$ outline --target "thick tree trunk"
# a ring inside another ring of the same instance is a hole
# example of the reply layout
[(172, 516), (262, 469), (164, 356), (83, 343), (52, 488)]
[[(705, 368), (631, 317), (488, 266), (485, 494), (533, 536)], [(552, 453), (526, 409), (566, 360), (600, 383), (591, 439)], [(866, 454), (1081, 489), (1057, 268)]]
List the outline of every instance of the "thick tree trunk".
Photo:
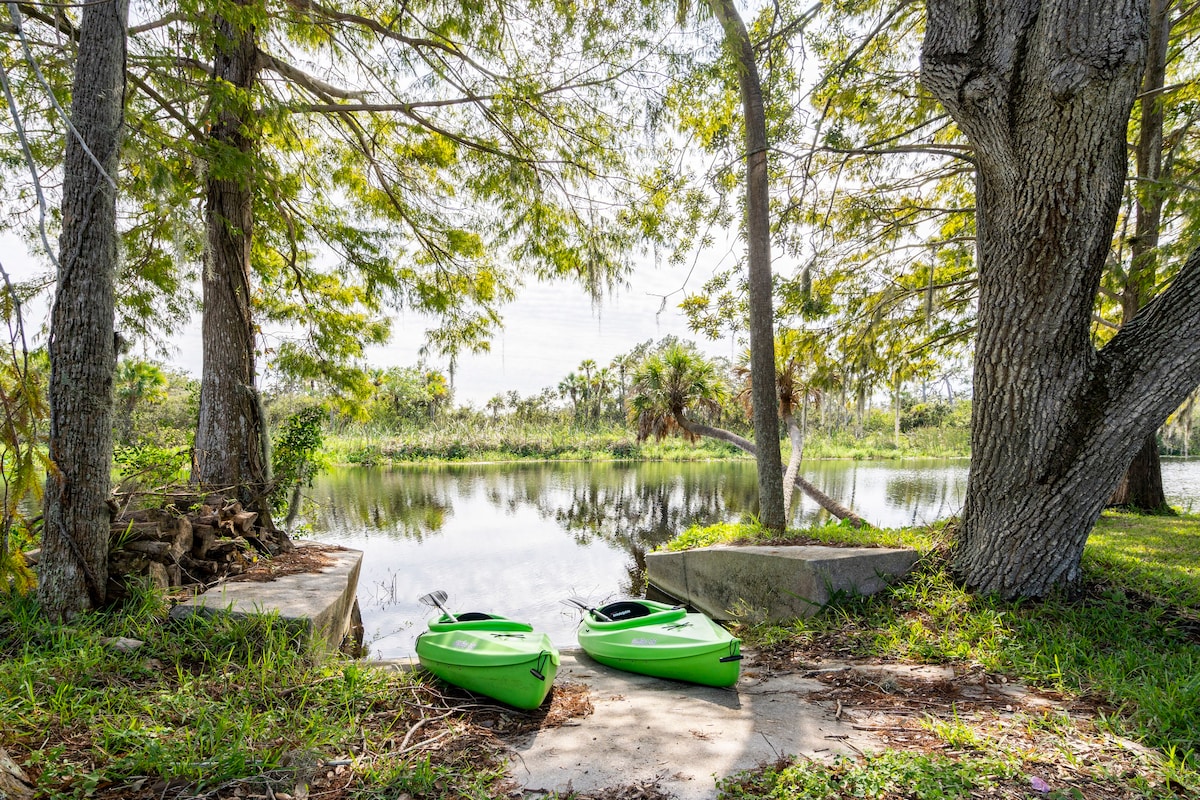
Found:
[(781, 458), (778, 401), (775, 380), (774, 326), (771, 271), (768, 154), (764, 104), (754, 51), (748, 32), (732, 0), (707, 0), (722, 27), (727, 45), (735, 57), (743, 106), (746, 154), (746, 214), (748, 253), (748, 272), (751, 385), (755, 438), (761, 453), (756, 457), (760, 500), (760, 521), (767, 529), (781, 532), (787, 527), (783, 498), (783, 474)]
[(1146, 51), (1146, 0), (1099, 0), (1083, 5), (1065, 0), (977, 6), (944, 0), (930, 0), (921, 79), (951, 113), (973, 143), (977, 166), (977, 216), (979, 291), (972, 422), (972, 462), (954, 568), (969, 587), (1010, 597), (1044, 595), (1058, 584), (1077, 580), (1083, 547), (1105, 501), (1137, 449), (1200, 380), (1200, 350), (1192, 346), (1200, 330), (1200, 251), (1194, 252), (1172, 286), (1152, 302), (1098, 354), (1089, 340), (1092, 306), (1111, 241), (1125, 174), (1125, 131)]
[(265, 457), (263, 424), (256, 387), (255, 330), (251, 313), (251, 260), (253, 221), (253, 131), (256, 125), (249, 93), (256, 80), (258, 54), (254, 29), (242, 29), (219, 17), (215, 22), (217, 36), (213, 78), (227, 87), (211, 131), (206, 213), (207, 251), (202, 283), (204, 309), (202, 327), (203, 365), (193, 480), (206, 490), (234, 494), (246, 506), (264, 512), (262, 496), (266, 489), (268, 468)]
[(105, 602), (110, 518), (107, 504), (111, 487), (113, 388), (115, 364), (114, 337), (114, 282), (118, 258), (115, 185), (123, 124), (128, 0), (84, 5), (74, 81), (71, 119), (79, 136), (68, 134), (65, 155), (59, 273), (51, 323), (49, 350), (51, 362), (49, 455), (53, 465), (47, 478), (42, 555), (39, 567), (39, 597), (44, 611), (53, 619), (62, 621)]
[[(847, 520), (855, 527), (862, 527), (866, 522), (849, 508), (827, 495), (800, 475), (796, 474), (794, 480), (795, 485), (827, 511), (838, 519)], [(717, 439), (731, 444), (758, 459), (758, 453), (755, 444), (738, 435), (726, 430), (709, 426), (677, 415), (677, 421), (684, 430), (696, 436), (704, 436)]]

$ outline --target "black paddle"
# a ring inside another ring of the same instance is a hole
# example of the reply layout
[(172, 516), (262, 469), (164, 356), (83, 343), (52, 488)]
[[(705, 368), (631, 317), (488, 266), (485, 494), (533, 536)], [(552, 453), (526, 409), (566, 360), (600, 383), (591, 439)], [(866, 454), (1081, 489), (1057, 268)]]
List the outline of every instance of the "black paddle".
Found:
[(448, 597), (447, 593), (441, 590), (437, 590), (420, 597), (419, 602), (425, 605), (435, 607), (451, 620), (457, 622), (457, 617), (446, 609), (443, 604), (447, 601)]
[(561, 602), (571, 604), (583, 610), (591, 613), (599, 619), (603, 621), (612, 622), (613, 619), (599, 610), (589, 606), (575, 597), (571, 597)]

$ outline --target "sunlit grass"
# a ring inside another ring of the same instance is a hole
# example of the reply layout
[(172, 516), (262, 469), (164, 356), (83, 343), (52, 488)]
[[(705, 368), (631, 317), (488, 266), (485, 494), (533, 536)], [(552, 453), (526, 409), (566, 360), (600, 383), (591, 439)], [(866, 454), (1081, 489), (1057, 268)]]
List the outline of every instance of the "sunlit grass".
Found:
[[(321, 761), (342, 759), (356, 763), (350, 796), (392, 797), (436, 784), (453, 796), (484, 796), (478, 788), (500, 780), (499, 764), (481, 754), (465, 768), (391, 751), (420, 717), (423, 687), (407, 673), (394, 673), (338, 658), (319, 658), (305, 649), (297, 632), (270, 617), (244, 619), (191, 617), (187, 621), (166, 623), (150, 595), (140, 608), (82, 616), (66, 627), (49, 624), (29, 598), (4, 597), (0, 605), (0, 703), (0, 742), (36, 781), (38, 798), (81, 798), (108, 787), (106, 796), (143, 796), (137, 788), (153, 781), (182, 781), (203, 793), (225, 785), (241, 787), (242, 795), (270, 796), (270, 790), (294, 793)], [(135, 653), (121, 653), (103, 643), (111, 636), (125, 636), (145, 642)], [(366, 748), (374, 754), (360, 764)]]

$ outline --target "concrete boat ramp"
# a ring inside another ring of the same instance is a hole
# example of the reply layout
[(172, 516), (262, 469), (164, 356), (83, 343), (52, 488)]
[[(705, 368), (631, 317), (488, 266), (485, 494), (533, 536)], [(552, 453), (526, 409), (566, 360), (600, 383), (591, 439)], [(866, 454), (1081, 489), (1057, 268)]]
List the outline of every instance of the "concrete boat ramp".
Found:
[(852, 723), (832, 703), (812, 701), (808, 695), (828, 687), (799, 673), (761, 676), (750, 663), (736, 686), (724, 689), (693, 685), (622, 672), (594, 663), (582, 652), (564, 652), (556, 683), (573, 682), (587, 684), (594, 713), (560, 727), (544, 729), (513, 743), (510, 773), (529, 799), (574, 791), (584, 795), (622, 786), (651, 784), (681, 800), (708, 800), (716, 796), (716, 780), (783, 756), (803, 754), (815, 759), (832, 758), (835, 754), (880, 750), (882, 743), (864, 727), (861, 717)]

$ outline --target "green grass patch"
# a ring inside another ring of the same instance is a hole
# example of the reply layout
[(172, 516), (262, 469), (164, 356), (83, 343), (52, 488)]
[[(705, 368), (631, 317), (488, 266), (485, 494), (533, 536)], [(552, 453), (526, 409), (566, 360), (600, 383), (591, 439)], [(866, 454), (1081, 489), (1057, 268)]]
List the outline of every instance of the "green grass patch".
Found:
[(1168, 778), (1153, 783), (1136, 774), (1114, 774), (1102, 768), (1061, 777), (1045, 763), (1012, 751), (998, 755), (976, 753), (953, 755), (893, 750), (856, 757), (838, 756), (831, 761), (808, 759), (783, 759), (773, 765), (740, 773), (718, 782), (718, 797), (724, 800), (854, 800), (861, 797), (882, 800), (970, 800), (974, 798), (1044, 798), (1048, 800), (1087, 800), (1118, 797), (1127, 800), (1165, 800), (1185, 797)]
[[(457, 713), (444, 708), (423, 726), (417, 724), (441, 697), (407, 673), (393, 673), (337, 658), (317, 658), (303, 647), (295, 632), (269, 617), (242, 619), (193, 617), (183, 622), (165, 622), (160, 604), (150, 600), (123, 612), (82, 615), (67, 626), (52, 625), (39, 615), (33, 599), (7, 596), (0, 603), (0, 706), (0, 743), (35, 781), (38, 798), (136, 797), (151, 786), (188, 787), (189, 796), (220, 790), (222, 796), (268, 794), (267, 789), (295, 794), (297, 785), (311, 783), (311, 796), (394, 797), (401, 792), (426, 793), (432, 785), (450, 797), (486, 797), (501, 778), (499, 763), (482, 752), (455, 761), (455, 747), (440, 755), (420, 744), (454, 725)], [(118, 652), (103, 641), (114, 635), (136, 638), (145, 644), (133, 653)], [(319, 765), (330, 760), (352, 762), (331, 779)]]
[(1087, 543), (1087, 557), (1094, 568), (1101, 574), (1111, 576), (1127, 589), (1183, 608), (1200, 609), (1200, 516), (1147, 516), (1128, 513), (1107, 512), (1096, 525)]
[(773, 535), (755, 521), (740, 523), (721, 523), (705, 526), (694, 526), (682, 532), (661, 547), (664, 551), (679, 551), (720, 544), (769, 545), (794, 544), (823, 544), (833, 546), (866, 546), (912, 548), (925, 555), (948, 541), (944, 522), (923, 529), (884, 529), (867, 526), (856, 528), (848, 522), (831, 519), (822, 524), (800, 529), (791, 529), (782, 537)]
[[(681, 461), (720, 459), (750, 459), (746, 453), (727, 443), (711, 439), (689, 442), (680, 438), (637, 442), (635, 429), (620, 423), (571, 422), (526, 423), (507, 418), (492, 420), (448, 420), (409, 429), (385, 431), (352, 427), (325, 435), (326, 452), (332, 462), (339, 464), (381, 465), (414, 462), (505, 461), (538, 460), (646, 460)], [(859, 438), (848, 430), (812, 430), (805, 440), (805, 459), (845, 459), (868, 460), (931, 457), (940, 458), (961, 457), (969, 454), (968, 430), (962, 425), (948, 425), (940, 427), (917, 428), (902, 434), (898, 446), (890, 431), (868, 430)], [(790, 445), (785, 437), (780, 444), (786, 459)]]

